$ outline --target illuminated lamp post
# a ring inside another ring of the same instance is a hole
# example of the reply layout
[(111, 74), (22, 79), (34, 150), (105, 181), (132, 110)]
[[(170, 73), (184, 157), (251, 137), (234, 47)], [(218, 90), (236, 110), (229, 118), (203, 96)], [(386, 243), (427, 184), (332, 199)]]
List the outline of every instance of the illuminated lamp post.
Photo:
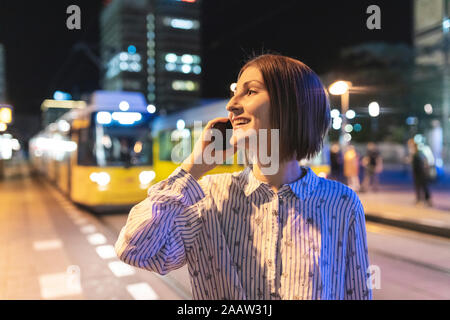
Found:
[(348, 141), (344, 140), (345, 131), (345, 127), (347, 123), (346, 114), (349, 108), (349, 91), (352, 86), (352, 83), (348, 81), (344, 81), (340, 80), (341, 81), (337, 81), (330, 85), (329, 89), (329, 93), (333, 95), (341, 95), (341, 113), (343, 116), (340, 134), (339, 141), (342, 146), (346, 145)]
[(372, 136), (378, 129), (378, 117), (380, 113), (380, 107), (378, 103), (374, 101), (374, 102), (369, 103), (368, 108), (368, 112), (371, 118), (371, 126)]

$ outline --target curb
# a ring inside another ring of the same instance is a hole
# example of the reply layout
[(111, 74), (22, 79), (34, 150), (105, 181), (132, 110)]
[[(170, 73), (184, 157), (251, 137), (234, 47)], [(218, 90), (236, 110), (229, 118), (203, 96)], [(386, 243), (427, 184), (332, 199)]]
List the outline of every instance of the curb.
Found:
[(442, 237), (446, 238), (450, 238), (450, 228), (441, 227), (430, 225), (423, 224), (416, 222), (412, 221), (400, 220), (388, 218), (378, 215), (375, 213), (366, 212), (365, 215), (367, 221), (375, 222), (392, 226), (410, 230)]

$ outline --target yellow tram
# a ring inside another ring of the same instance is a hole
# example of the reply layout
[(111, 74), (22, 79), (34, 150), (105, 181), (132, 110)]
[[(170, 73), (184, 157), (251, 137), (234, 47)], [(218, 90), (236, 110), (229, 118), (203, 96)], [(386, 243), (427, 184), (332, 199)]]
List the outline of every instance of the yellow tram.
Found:
[(97, 209), (105, 209), (110, 207), (127, 206), (141, 201), (146, 195), (146, 191), (154, 178), (155, 174), (152, 168), (152, 147), (150, 126), (153, 116), (150, 112), (144, 97), (141, 93), (133, 92), (119, 92), (95, 91), (86, 107), (82, 108), (74, 108), (49, 125), (41, 132), (30, 140), (30, 158), (34, 168), (44, 175), (55, 184), (74, 202)]

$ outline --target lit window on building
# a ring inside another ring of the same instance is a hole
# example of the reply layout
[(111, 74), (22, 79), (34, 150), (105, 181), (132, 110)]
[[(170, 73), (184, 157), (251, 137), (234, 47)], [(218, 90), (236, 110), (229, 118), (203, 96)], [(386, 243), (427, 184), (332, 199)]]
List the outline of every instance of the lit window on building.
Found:
[(176, 64), (174, 63), (167, 63), (165, 66), (166, 70), (169, 71), (175, 71), (176, 69)]
[(196, 55), (186, 54), (181, 55), (177, 55), (173, 53), (167, 53), (165, 56), (166, 66), (165, 64), (165, 69), (170, 72), (181, 72), (186, 74), (190, 73), (199, 74), (201, 73), (201, 68), (199, 64), (201, 60), (200, 56)]
[(199, 29), (200, 23), (196, 20), (184, 19), (167, 17), (163, 19), (164, 26), (165, 25), (174, 28), (178, 29), (189, 30), (195, 30)]
[(111, 58), (107, 66), (107, 70), (106, 75), (107, 78), (111, 78), (124, 71), (133, 72), (139, 72), (142, 70), (142, 66), (140, 62), (142, 57), (137, 53), (120, 52)]
[(187, 73), (191, 72), (191, 66), (187, 64), (183, 64), (182, 67), (182, 72), (187, 74)]
[(167, 53), (169, 54), (166, 54), (165, 58), (166, 62), (173, 63), (175, 63), (177, 60), (177, 55), (172, 53)]
[(198, 90), (199, 86), (200, 85), (196, 82), (188, 80), (174, 80), (176, 81), (172, 81), (172, 89), (178, 91), (194, 91)]
[(192, 69), (195, 74), (200, 74), (201, 72), (201, 67), (199, 65), (195, 65)]

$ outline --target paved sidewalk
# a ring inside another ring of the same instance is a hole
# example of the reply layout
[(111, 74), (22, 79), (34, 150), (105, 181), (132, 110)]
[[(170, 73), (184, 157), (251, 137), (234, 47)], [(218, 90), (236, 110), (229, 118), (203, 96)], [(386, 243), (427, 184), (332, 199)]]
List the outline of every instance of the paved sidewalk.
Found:
[(384, 188), (380, 188), (389, 191), (376, 192), (358, 193), (364, 207), (367, 221), (379, 222), (399, 227), (446, 237), (450, 238), (450, 190), (440, 190), (432, 192), (432, 198), (433, 206), (429, 207), (423, 204), (415, 205), (414, 189), (402, 188), (404, 190), (393, 190), (388, 187)]

